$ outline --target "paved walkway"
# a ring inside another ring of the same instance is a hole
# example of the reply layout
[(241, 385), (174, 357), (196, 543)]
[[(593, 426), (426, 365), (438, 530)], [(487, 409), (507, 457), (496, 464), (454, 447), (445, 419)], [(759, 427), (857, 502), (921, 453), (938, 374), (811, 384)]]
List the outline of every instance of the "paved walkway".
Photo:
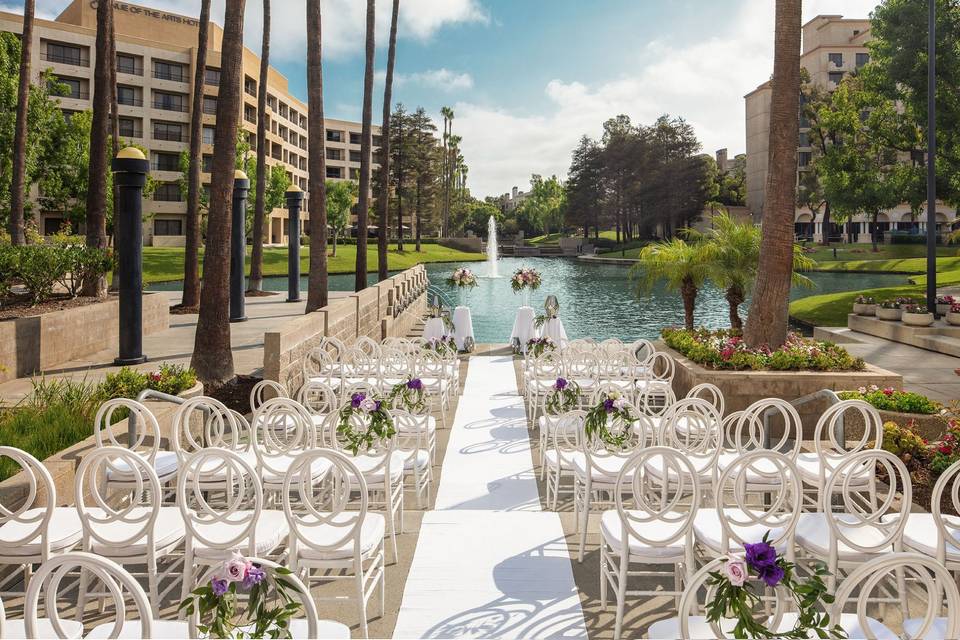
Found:
[(586, 638), (585, 624), (559, 514), (541, 511), (522, 399), (517, 394), (512, 356), (475, 356), (470, 359), (463, 395), (459, 402), (446, 452), (434, 511), (425, 514), (393, 637), (397, 638)]

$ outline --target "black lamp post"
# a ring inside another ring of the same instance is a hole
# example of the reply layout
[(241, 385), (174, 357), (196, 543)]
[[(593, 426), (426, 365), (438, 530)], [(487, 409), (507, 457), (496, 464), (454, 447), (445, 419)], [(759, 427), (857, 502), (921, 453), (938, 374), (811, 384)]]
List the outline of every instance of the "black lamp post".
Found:
[(930, 312), (936, 313), (937, 282), (937, 265), (936, 256), (937, 240), (936, 215), (936, 98), (936, 0), (929, 0), (928, 47), (928, 124), (927, 179), (927, 194), (928, 198), (927, 211), (927, 307)]
[(243, 171), (237, 170), (235, 176), (232, 204), (231, 252), (230, 275), (230, 296), (229, 321), (233, 323), (248, 321), (245, 312), (245, 264), (246, 242), (245, 225), (247, 197), (250, 185), (249, 180)]
[(119, 151), (112, 163), (118, 194), (118, 206), (115, 215), (118, 261), (117, 269), (119, 284), (119, 354), (114, 364), (123, 366), (143, 363), (147, 360), (142, 351), (142, 297), (143, 293), (142, 270), (142, 196), (149, 168), (149, 162), (141, 151), (133, 146)]
[(288, 211), (288, 297), (287, 302), (300, 302), (300, 214), (304, 196), (303, 192), (296, 184), (291, 184), (286, 193), (286, 203)]

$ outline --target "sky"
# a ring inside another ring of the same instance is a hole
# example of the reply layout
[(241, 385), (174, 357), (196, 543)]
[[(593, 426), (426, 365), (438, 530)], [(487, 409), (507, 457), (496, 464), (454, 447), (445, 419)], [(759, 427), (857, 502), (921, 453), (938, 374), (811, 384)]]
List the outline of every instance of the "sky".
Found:
[[(774, 0), (401, 0), (394, 100), (411, 109), (422, 106), (440, 122), (439, 109), (448, 105), (455, 111), (454, 132), (463, 137), (462, 150), (470, 169), (469, 185), (474, 196), (496, 195), (528, 186), (531, 174), (565, 176), (573, 149), (582, 135), (598, 137), (604, 120), (625, 113), (635, 122), (648, 124), (664, 113), (682, 117), (692, 124), (707, 153), (728, 147), (731, 157), (745, 150), (744, 95), (766, 80), (772, 72)], [(362, 106), (365, 0), (323, 0), (324, 108), (329, 117), (359, 121)], [(293, 94), (306, 100), (306, 65), (305, 0), (273, 0), (270, 62), (288, 77)], [(804, 21), (822, 13), (866, 18), (878, 0), (804, 0)], [(377, 81), (374, 99), (375, 123), (380, 119), (391, 1), (377, 1)], [(245, 29), (246, 46), (259, 52), (262, 23), (262, 2), (247, 2)], [(191, 15), (199, 14), (199, 0), (141, 0), (140, 4)], [(52, 18), (69, 3), (65, 0), (37, 0), (38, 16)], [(22, 1), (0, 0), (2, 10), (22, 11)], [(222, 24), (223, 0), (213, 0), (212, 16)]]

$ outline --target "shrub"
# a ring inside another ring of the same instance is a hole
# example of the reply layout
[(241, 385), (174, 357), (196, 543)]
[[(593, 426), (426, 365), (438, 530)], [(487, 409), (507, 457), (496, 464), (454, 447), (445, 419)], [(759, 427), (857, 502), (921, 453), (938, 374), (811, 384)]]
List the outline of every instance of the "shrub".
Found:
[(102, 249), (73, 243), (58, 245), (58, 250), (63, 252), (67, 267), (59, 281), (72, 296), (77, 296), (84, 283), (99, 279), (104, 276), (115, 267), (115, 258), (113, 252), (109, 249)]
[(17, 263), (16, 254), (16, 249), (11, 245), (0, 241), (0, 297), (4, 296), (9, 288), (14, 283)]
[(920, 394), (904, 391), (898, 391), (891, 388), (881, 389), (873, 385), (868, 388), (862, 387), (856, 391), (842, 391), (837, 394), (843, 400), (854, 399), (866, 401), (877, 409), (892, 412), (932, 415), (940, 412), (942, 408), (940, 404)]
[(904, 427), (892, 422), (886, 422), (883, 426), (883, 439), (882, 448), (887, 451), (899, 457), (906, 462), (919, 461), (926, 458), (928, 442), (913, 430), (912, 424)]
[(731, 330), (690, 330), (675, 328), (663, 329), (661, 336), (666, 344), (694, 362), (713, 369), (734, 370), (819, 371), (859, 371), (865, 368), (864, 360), (852, 356), (843, 348), (831, 343), (807, 339), (793, 333), (789, 334), (786, 343), (775, 351), (765, 347), (750, 350), (743, 340), (740, 332)]
[(172, 395), (176, 395), (195, 385), (197, 380), (195, 372), (178, 364), (162, 364), (156, 372), (144, 373), (128, 367), (122, 367), (119, 371), (107, 375), (100, 387), (104, 399), (119, 398), (127, 398), (134, 399), (144, 390), (151, 389)]
[(178, 364), (161, 364), (159, 371), (148, 374), (147, 386), (151, 389), (172, 395), (176, 395), (194, 386), (197, 382), (197, 377), (195, 371)]
[(70, 263), (66, 253), (62, 248), (55, 245), (45, 244), (15, 246), (16, 271), (15, 276), (27, 289), (34, 304), (38, 304), (47, 300), (52, 296), (54, 284), (61, 280), (70, 268)]

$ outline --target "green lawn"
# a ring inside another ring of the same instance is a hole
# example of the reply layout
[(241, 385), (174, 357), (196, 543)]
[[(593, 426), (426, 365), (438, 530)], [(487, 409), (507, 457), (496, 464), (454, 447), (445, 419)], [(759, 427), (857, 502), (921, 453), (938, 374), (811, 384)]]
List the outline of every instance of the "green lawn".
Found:
[[(430, 263), (480, 261), (485, 259), (484, 254), (464, 252), (434, 244), (422, 244), (423, 251), (419, 253), (414, 250), (415, 244), (411, 242), (404, 245), (405, 251), (399, 252), (395, 243), (391, 243), (388, 263), (391, 270), (402, 270), (420, 263)], [(184, 249), (180, 248), (145, 247), (143, 260), (144, 278), (145, 283), (181, 280), (183, 276)], [(328, 262), (330, 274), (355, 273), (356, 245), (342, 245), (337, 247), (337, 256), (329, 258)], [(264, 253), (264, 275), (270, 276), (285, 275), (287, 271), (287, 248), (265, 248)], [(377, 268), (377, 249), (375, 240), (368, 247), (368, 271), (375, 272)], [(301, 269), (304, 274), (308, 272), (309, 262), (309, 247), (303, 246), (301, 250)], [(248, 246), (247, 263), (249, 269), (250, 249)], [(203, 257), (201, 250), (201, 262)]]
[[(807, 247), (814, 250), (808, 255), (819, 263), (828, 264), (840, 263), (857, 264), (867, 261), (888, 261), (892, 262), (915, 258), (923, 258), (926, 254), (926, 245), (880, 245), (877, 252), (873, 252), (871, 244), (839, 244), (835, 243), (827, 247), (820, 245), (808, 244)], [(938, 246), (937, 255), (943, 257), (958, 257), (958, 248), (954, 246)], [(836, 258), (833, 257), (836, 249)]]

